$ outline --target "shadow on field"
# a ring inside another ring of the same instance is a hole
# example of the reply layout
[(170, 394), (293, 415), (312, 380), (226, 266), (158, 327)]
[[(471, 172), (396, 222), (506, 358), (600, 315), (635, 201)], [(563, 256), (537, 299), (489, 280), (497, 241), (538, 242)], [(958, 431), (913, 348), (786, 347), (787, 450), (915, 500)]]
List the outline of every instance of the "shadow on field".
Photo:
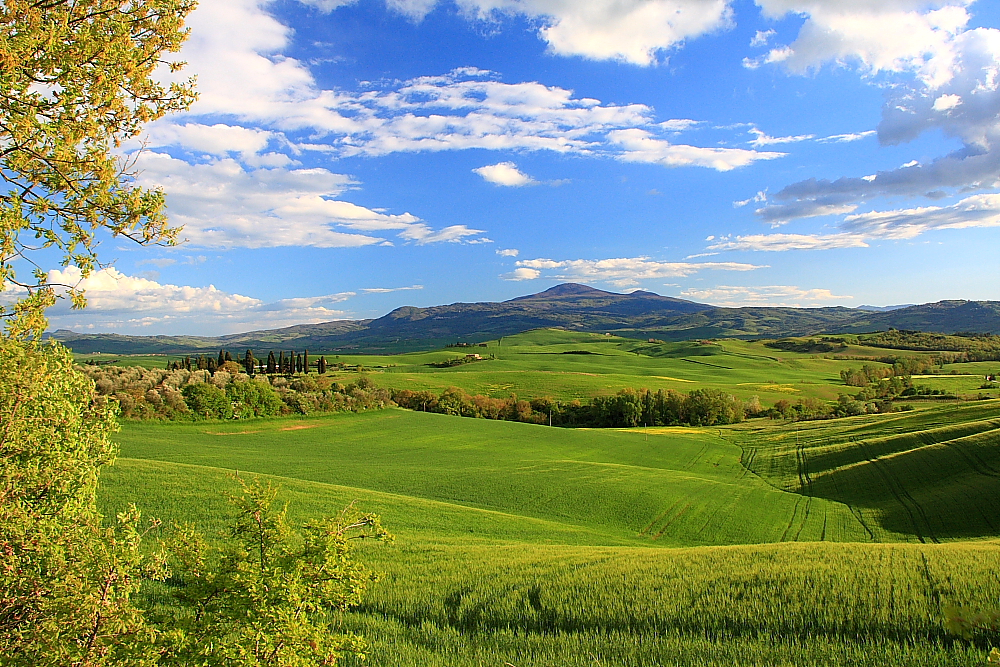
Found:
[(799, 458), (800, 493), (842, 502), (853, 507), (871, 510), (881, 527), (894, 533), (912, 536), (922, 542), (935, 542), (945, 539), (972, 538), (1000, 535), (1000, 430), (995, 422), (976, 422), (890, 437), (857, 441), (814, 451), (804, 447)]

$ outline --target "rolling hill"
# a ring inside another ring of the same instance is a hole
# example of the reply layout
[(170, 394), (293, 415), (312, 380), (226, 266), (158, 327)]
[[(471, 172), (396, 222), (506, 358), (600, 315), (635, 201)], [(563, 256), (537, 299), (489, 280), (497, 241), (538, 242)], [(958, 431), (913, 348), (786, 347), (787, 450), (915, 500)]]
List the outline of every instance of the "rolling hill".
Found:
[(128, 336), (116, 334), (80, 334), (62, 329), (50, 335), (79, 352), (105, 352), (117, 354), (187, 353), (224, 348), (271, 348), (283, 346), (326, 351), (395, 352), (428, 349), (455, 342), (493, 339), (536, 328), (553, 327), (576, 331), (611, 332), (624, 337), (676, 340), (703, 338), (762, 338), (876, 331), (891, 328), (950, 333), (959, 332), (1000, 333), (1000, 302), (951, 300), (879, 312), (841, 307), (815, 308), (787, 308), (765, 307), (722, 308), (642, 291), (622, 295), (568, 282), (535, 294), (500, 302), (459, 303), (423, 308), (404, 306), (374, 320), (346, 320), (212, 337), (182, 336)]

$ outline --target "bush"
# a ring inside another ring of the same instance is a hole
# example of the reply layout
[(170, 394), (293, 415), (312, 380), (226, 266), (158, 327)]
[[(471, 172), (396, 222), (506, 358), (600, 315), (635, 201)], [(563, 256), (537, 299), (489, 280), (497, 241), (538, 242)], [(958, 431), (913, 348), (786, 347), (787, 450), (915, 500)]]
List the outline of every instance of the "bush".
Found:
[(280, 398), (267, 382), (257, 380), (231, 383), (226, 387), (225, 395), (232, 405), (232, 409), (235, 417), (242, 419), (265, 416), (273, 416), (281, 414), (282, 402)]
[(225, 392), (212, 384), (198, 383), (185, 386), (182, 392), (186, 404), (190, 410), (201, 417), (208, 418), (228, 419), (233, 417), (233, 408)]

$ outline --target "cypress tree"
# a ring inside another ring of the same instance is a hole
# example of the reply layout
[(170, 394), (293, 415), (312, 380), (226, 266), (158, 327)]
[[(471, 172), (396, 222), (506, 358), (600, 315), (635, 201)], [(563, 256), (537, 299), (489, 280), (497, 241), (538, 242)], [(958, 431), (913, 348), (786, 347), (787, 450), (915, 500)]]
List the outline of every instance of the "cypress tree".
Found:
[(295, 361), (295, 371), (301, 373), (302, 371), (302, 358), (301, 354), (296, 354)]
[(214, 375), (218, 368), (219, 367), (215, 359), (210, 357), (207, 362), (207, 370)]
[(185, 370), (190, 371), (191, 369), (191, 361), (190, 356), (186, 356), (184, 359), (184, 366)]
[(307, 374), (309, 373), (309, 365), (308, 350), (305, 350), (303, 354), (303, 372)]
[(285, 373), (285, 357), (283, 351), (279, 351), (278, 366), (278, 373)]
[(224, 351), (220, 349), (216, 365), (217, 368), (222, 366), (225, 362), (225, 358)]
[(327, 367), (326, 361), (324, 356), (321, 356), (317, 363), (318, 371), (319, 374), (325, 374)]
[(207, 359), (202, 355), (198, 355), (196, 362), (196, 366), (197, 370), (207, 370)]
[(255, 368), (254, 358), (251, 350), (247, 349), (244, 361), (244, 365), (247, 374), (253, 376)]
[(269, 353), (267, 361), (266, 372), (269, 374), (274, 374), (276, 371), (276, 360), (272, 349)]
[(224, 356), (226, 362), (227, 361), (231, 361), (233, 360), (231, 355), (227, 349)]

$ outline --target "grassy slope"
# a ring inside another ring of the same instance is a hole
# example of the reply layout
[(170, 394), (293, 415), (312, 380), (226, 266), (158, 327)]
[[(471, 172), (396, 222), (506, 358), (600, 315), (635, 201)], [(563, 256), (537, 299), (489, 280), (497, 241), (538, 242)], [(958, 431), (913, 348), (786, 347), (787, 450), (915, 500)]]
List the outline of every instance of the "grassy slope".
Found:
[[(128, 424), (121, 436), (124, 457), (102, 477), (102, 504), (109, 513), (135, 501), (151, 515), (220, 529), (227, 470), (269, 474), (279, 480), (296, 519), (335, 511), (351, 500), (380, 513), (399, 538), (393, 546), (366, 548), (364, 556), (387, 574), (360, 611), (345, 618), (346, 625), (373, 638), (371, 665), (800, 665), (968, 665), (983, 662), (984, 648), (951, 642), (942, 632), (941, 602), (988, 606), (1000, 595), (1000, 547), (991, 541), (938, 544), (755, 544), (793, 540), (900, 541), (995, 537), (999, 406), (995, 401), (932, 407), (908, 413), (786, 425), (757, 421), (731, 428), (576, 431), (400, 411), (244, 423)], [(757, 383), (825, 373), (826, 360), (778, 352), (779, 363), (752, 356), (738, 371)], [(684, 358), (716, 363), (722, 355), (644, 358), (621, 350), (591, 366), (671, 363), (702, 369)], [(597, 355), (530, 356), (548, 350), (527, 340), (509, 362), (556, 364), (548, 374)], [(726, 351), (759, 355), (766, 347), (730, 348)], [(619, 342), (587, 343), (608, 352)], [(618, 375), (635, 379), (638, 365)], [(580, 340), (557, 343), (578, 350)]]
[[(297, 480), (353, 487), (520, 515), (605, 534), (612, 540), (652, 541), (663, 545), (730, 544), (822, 539), (844, 541), (864, 539), (863, 528), (843, 504), (816, 500), (810, 503), (800, 496), (779, 491), (751, 475), (740, 465), (741, 450), (707, 429), (651, 429), (647, 435), (638, 431), (570, 430), (506, 422), (455, 418), (396, 409), (376, 413), (237, 424), (131, 424), (122, 436), (124, 457), (257, 472)], [(131, 464), (125, 460), (109, 474), (110, 483)], [(397, 531), (406, 529), (394, 520)]]
[(877, 540), (915, 539), (923, 543), (1000, 534), (1000, 414), (1000, 405), (996, 400), (954, 405), (936, 406), (928, 409), (879, 417), (862, 417), (822, 422), (811, 422), (764, 429), (752, 425), (733, 430), (747, 451), (745, 462), (750, 468), (777, 487), (809, 497), (849, 503)]

